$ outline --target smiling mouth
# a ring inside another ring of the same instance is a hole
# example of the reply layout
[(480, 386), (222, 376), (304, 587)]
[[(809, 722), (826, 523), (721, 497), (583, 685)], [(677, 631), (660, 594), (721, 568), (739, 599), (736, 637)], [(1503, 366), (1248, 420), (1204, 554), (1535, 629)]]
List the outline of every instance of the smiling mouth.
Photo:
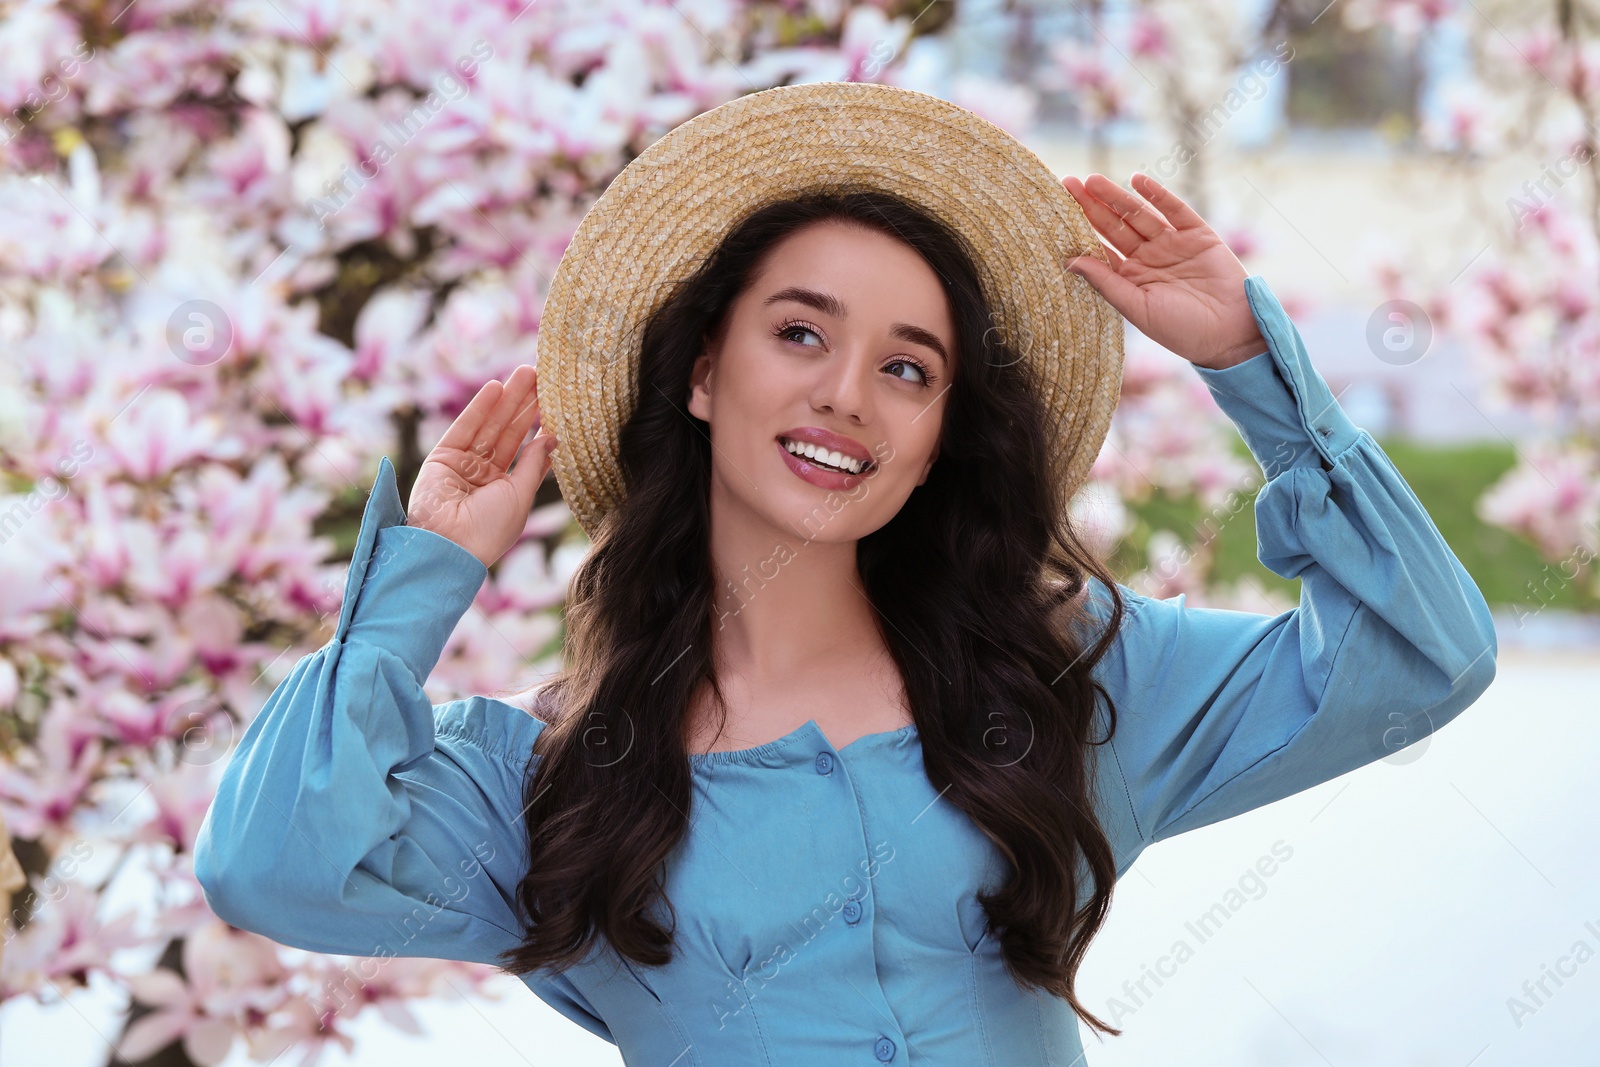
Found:
[(779, 442), (789, 453), (821, 469), (845, 475), (860, 475), (869, 473), (875, 468), (875, 462), (871, 460), (862, 461), (835, 451), (830, 451), (808, 442), (799, 442), (789, 438), (780, 437)]

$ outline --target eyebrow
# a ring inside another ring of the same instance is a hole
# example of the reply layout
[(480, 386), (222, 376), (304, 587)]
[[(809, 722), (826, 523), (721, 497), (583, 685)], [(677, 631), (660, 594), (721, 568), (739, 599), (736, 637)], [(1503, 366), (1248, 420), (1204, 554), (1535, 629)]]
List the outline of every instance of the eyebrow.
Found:
[[(774, 293), (763, 301), (763, 306), (786, 300), (801, 303), (830, 316), (841, 319), (848, 318), (848, 308), (833, 294), (799, 286), (790, 286)], [(925, 346), (935, 351), (945, 365), (949, 365), (949, 357), (944, 345), (936, 335), (916, 325), (905, 323), (895, 323), (890, 330), (891, 336), (911, 343)]]

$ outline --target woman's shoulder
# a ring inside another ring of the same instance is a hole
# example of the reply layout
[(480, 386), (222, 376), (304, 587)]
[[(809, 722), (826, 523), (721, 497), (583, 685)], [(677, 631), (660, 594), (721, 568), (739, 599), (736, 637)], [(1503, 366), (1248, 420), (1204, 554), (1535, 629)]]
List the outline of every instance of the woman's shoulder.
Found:
[(1111, 679), (1126, 674), (1131, 664), (1149, 664), (1161, 658), (1182, 626), (1185, 598), (1182, 594), (1168, 599), (1158, 599), (1144, 594), (1114, 578), (1109, 581), (1086, 574), (1070, 597), (1063, 598), (1061, 609), (1062, 626), (1074, 635), (1079, 651), (1099, 641), (1111, 630), (1111, 636), (1104, 654), (1095, 658), (1092, 674), (1104, 684), (1111, 684)]
[(1122, 604), (1124, 622), (1141, 607), (1148, 603), (1148, 599), (1129, 587), (1114, 580), (1109, 583), (1091, 574), (1085, 574), (1074, 590), (1060, 601), (1059, 608), (1064, 617), (1090, 621), (1100, 630), (1112, 622), (1115, 611), (1114, 605), (1119, 599)]
[(502, 696), (477, 695), (445, 702), (434, 707), (436, 738), (461, 740), (518, 767), (525, 765), (533, 751), (534, 743), (545, 727), (554, 723), (556, 716), (553, 699), (542, 689)]

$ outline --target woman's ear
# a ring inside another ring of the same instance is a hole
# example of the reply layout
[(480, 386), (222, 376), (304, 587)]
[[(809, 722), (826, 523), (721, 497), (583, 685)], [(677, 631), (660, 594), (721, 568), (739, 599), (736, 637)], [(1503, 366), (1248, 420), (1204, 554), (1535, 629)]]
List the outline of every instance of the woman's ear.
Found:
[(713, 374), (713, 362), (710, 354), (703, 354), (694, 361), (691, 373), (689, 392), (686, 403), (689, 413), (706, 423), (710, 421), (709, 407)]

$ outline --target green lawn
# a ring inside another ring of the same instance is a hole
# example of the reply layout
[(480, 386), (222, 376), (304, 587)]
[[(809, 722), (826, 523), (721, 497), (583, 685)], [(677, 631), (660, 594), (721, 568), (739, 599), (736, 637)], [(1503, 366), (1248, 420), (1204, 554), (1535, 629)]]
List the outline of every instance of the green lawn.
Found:
[[(1520, 603), (1529, 612), (1542, 605), (1590, 611), (1600, 610), (1600, 600), (1584, 592), (1581, 581), (1563, 581), (1557, 567), (1543, 560), (1529, 542), (1508, 531), (1482, 523), (1473, 512), (1482, 493), (1516, 462), (1510, 444), (1488, 443), (1443, 447), (1401, 440), (1382, 440), (1380, 444), (1434, 520), (1442, 535), (1493, 606), (1509, 608)], [(1177, 499), (1158, 497), (1132, 508), (1137, 524), (1113, 559), (1118, 574), (1129, 574), (1142, 565), (1150, 531), (1164, 526), (1186, 540), (1194, 540), (1203, 510), (1192, 498)], [(1216, 535), (1214, 577), (1227, 582), (1248, 574), (1257, 578), (1263, 586), (1297, 596), (1299, 583), (1273, 575), (1258, 560), (1253, 501)]]

